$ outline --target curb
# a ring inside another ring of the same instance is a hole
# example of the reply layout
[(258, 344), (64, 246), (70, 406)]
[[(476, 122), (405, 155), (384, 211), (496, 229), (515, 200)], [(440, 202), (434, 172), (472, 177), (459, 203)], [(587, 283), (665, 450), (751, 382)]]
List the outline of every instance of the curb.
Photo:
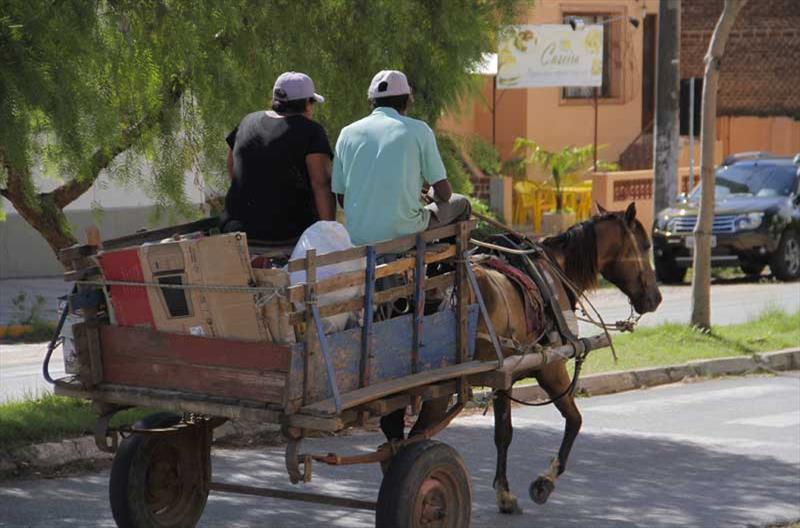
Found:
[[(800, 347), (764, 353), (757, 353), (750, 356), (740, 356), (691, 361), (683, 365), (678, 365), (602, 373), (585, 376), (580, 379), (577, 388), (578, 393), (587, 396), (603, 395), (673, 383), (695, 378), (714, 377), (762, 372), (793, 370), (800, 369)], [(512, 394), (515, 398), (532, 401), (548, 399), (545, 391), (537, 385), (527, 385), (514, 388)]]
[[(751, 355), (692, 361), (687, 364), (602, 373), (582, 377), (579, 381), (577, 391), (583, 395), (592, 396), (609, 394), (679, 382), (686, 379), (800, 369), (800, 347)], [(98, 450), (92, 437), (81, 437), (17, 448), (6, 454), (0, 453), (0, 475), (10, 473), (23, 468), (51, 468), (82, 460), (110, 460), (112, 455)], [(215, 430), (214, 440), (235, 437), (274, 430), (273, 424), (246, 424), (229, 422)], [(543, 389), (536, 385), (528, 385), (514, 388), (512, 393), (515, 398), (531, 401), (548, 399)], [(480, 399), (489, 397), (489, 391), (475, 391), (475, 396)]]

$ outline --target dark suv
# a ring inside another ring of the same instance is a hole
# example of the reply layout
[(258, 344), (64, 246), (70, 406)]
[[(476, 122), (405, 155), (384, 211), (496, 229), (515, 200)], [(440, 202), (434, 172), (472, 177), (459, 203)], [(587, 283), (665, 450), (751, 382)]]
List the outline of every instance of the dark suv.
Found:
[[(786, 281), (800, 278), (800, 159), (799, 154), (794, 160), (790, 158), (750, 156), (728, 160), (716, 170), (716, 202), (712, 241), (712, 266), (739, 266), (747, 275), (759, 275), (767, 264), (776, 278)], [(687, 196), (683, 196), (673, 206), (658, 213), (654, 222), (653, 239), (656, 274), (662, 283), (680, 283), (684, 278), (688, 267), (692, 265), (693, 232), (697, 219), (700, 196), (700, 185)]]

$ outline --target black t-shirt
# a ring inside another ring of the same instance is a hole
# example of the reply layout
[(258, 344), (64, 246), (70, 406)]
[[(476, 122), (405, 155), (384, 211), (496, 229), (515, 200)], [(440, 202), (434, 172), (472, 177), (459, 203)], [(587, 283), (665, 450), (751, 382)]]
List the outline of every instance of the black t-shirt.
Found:
[(233, 225), (241, 223), (249, 238), (276, 241), (290, 240), (299, 237), (304, 230), (319, 219), (314, 200), (305, 159), (308, 154), (320, 153), (333, 156), (324, 127), (300, 114), (275, 118), (263, 111), (247, 114), (226, 139), (233, 152), (233, 177), (230, 188), (226, 196), (226, 212)]

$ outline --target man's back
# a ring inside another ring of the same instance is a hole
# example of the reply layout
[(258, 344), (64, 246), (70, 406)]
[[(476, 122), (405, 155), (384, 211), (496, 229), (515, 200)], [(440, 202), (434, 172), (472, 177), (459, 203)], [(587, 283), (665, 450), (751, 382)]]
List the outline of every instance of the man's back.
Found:
[(301, 115), (281, 116), (261, 111), (248, 114), (226, 139), (233, 152), (233, 172), (231, 186), (226, 197), (226, 210), (231, 218), (243, 223), (249, 237), (271, 240), (289, 240), (297, 237), (319, 218), (314, 202), (305, 156), (314, 153), (331, 154), (327, 138), (321, 125)]
[(338, 140), (334, 162), (333, 192), (345, 196), (345, 212), (348, 230), (354, 244), (367, 244), (418, 232), (427, 228), (431, 212), (424, 208), (420, 200), (420, 193), (424, 183), (433, 184), (445, 179), (446, 174), (437, 149), (434, 134), (424, 122), (404, 116), (391, 107), (378, 107), (370, 115), (343, 129)]

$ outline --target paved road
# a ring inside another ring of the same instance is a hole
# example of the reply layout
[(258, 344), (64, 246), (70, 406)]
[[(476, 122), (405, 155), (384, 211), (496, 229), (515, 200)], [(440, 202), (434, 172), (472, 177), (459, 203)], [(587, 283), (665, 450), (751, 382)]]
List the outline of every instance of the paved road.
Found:
[[(800, 310), (800, 282), (787, 283), (767, 282), (747, 282), (742, 280), (718, 281), (712, 286), (711, 301), (711, 313), (712, 325), (723, 325), (747, 322), (769, 308), (779, 308), (791, 313)], [(644, 326), (652, 326), (666, 322), (689, 323), (691, 316), (691, 286), (687, 284), (678, 286), (660, 286), (663, 300), (657, 311), (643, 316), (639, 323)], [(604, 288), (590, 294), (590, 300), (600, 311), (607, 323), (627, 318), (630, 308), (626, 297), (617, 288)], [(588, 335), (599, 332), (594, 328), (581, 322), (581, 332)]]
[[(729, 282), (714, 285), (712, 293), (712, 324), (728, 324), (744, 322), (771, 306), (782, 308), (791, 312), (800, 310), (800, 283), (751, 283)], [(48, 391), (49, 387), (40, 376), (41, 360), (45, 349), (45, 345), (0, 345), (0, 402), (13, 398), (18, 398), (27, 393)], [(641, 324), (648, 326), (668, 321), (672, 322), (687, 323), (690, 317), (691, 289), (689, 285), (662, 287), (664, 301), (656, 312), (642, 317)], [(629, 312), (628, 302), (622, 293), (611, 287), (593, 293), (591, 299), (608, 322), (626, 318)], [(63, 372), (63, 362), (57, 350), (51, 363), (54, 372)], [(590, 335), (599, 331), (592, 327), (581, 323), (581, 332), (585, 335)]]
[[(473, 480), (473, 527), (523, 528), (532, 526), (552, 528), (657, 527), (720, 527), (759, 526), (800, 519), (800, 372), (783, 376), (737, 378), (676, 385), (580, 400), (584, 415), (584, 428), (574, 448), (570, 465), (547, 505), (537, 506), (527, 498), (528, 483), (547, 465), (560, 440), (561, 421), (554, 408), (515, 408), (515, 432), (510, 454), (510, 482), (526, 512), (518, 516), (502, 516), (496, 512), (492, 487), (494, 456), (491, 416), (473, 415), (456, 420), (440, 437), (462, 453)], [(107, 474), (94, 474), (57, 480), (11, 481), (0, 484), (0, 527), (113, 527), (107, 503)], [(212, 493), (200, 527), (369, 527), (373, 521), (372, 514), (299, 503)], [(280, 448), (260, 450), (217, 450), (214, 455), (215, 478), (231, 482), (292, 488), (284, 474)], [(381, 476), (377, 467), (332, 468), (315, 466), (314, 480), (304, 489), (350, 497), (376, 499)], [(308, 440), (303, 447), (309, 451), (354, 451), (374, 447), (382, 440), (378, 434), (366, 433), (343, 438)]]
[[(44, 379), (42, 373), (42, 362), (46, 349), (46, 343), (34, 344), (0, 345), (0, 403), (9, 400), (51, 392), (50, 386)], [(53, 377), (61, 377), (65, 375), (61, 349), (60, 347), (52, 354), (50, 372)]]

